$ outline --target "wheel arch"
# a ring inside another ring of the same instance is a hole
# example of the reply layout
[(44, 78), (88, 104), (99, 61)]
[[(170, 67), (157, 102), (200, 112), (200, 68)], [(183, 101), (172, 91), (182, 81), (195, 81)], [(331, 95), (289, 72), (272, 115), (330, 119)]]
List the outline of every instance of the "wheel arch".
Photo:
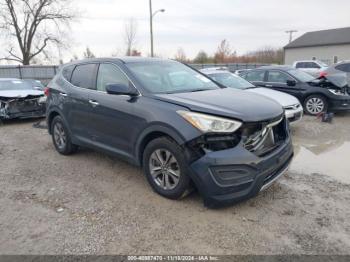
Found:
[(146, 147), (151, 141), (160, 137), (167, 137), (173, 140), (181, 146), (185, 143), (185, 138), (176, 131), (171, 128), (166, 126), (156, 125), (157, 126), (152, 126), (144, 130), (137, 141), (136, 146), (135, 154), (136, 158), (136, 161), (139, 166), (142, 166), (143, 154), (144, 151)]
[(52, 130), (51, 129), (51, 125), (53, 120), (56, 116), (60, 116), (67, 127), (68, 131), (71, 133), (69, 126), (68, 127), (67, 122), (63, 116), (62, 112), (57, 108), (54, 108), (48, 112), (47, 115), (47, 126), (49, 134), (51, 134)]
[(324, 97), (327, 102), (329, 102), (329, 98), (328, 98), (327, 94), (324, 94), (326, 93), (319, 91), (315, 91), (317, 92), (313, 92), (307, 93), (305, 94), (302, 99), (302, 103), (304, 104), (308, 98), (315, 95)]

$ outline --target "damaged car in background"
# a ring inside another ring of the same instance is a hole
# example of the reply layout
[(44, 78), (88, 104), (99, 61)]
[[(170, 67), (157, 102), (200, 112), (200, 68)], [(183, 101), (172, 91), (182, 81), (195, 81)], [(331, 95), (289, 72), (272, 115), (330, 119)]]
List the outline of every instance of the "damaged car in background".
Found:
[(19, 118), (23, 119), (28, 118), (44, 117), (46, 110), (46, 97), (43, 91), (35, 90), (30, 83), (17, 79), (0, 79), (0, 120), (12, 119)]
[(320, 84), (328, 88), (333, 91), (332, 92), (344, 94), (350, 94), (350, 61), (344, 61), (337, 64), (331, 66), (324, 71), (320, 73), (320, 77), (319, 78)]
[(265, 66), (250, 71), (242, 75), (242, 77), (257, 86), (284, 92), (294, 96), (301, 102), (306, 113), (310, 115), (319, 115), (325, 112), (334, 112), (350, 110), (350, 98), (349, 91), (346, 86), (340, 87), (328, 76), (326, 74), (318, 79), (302, 71), (289, 66)]

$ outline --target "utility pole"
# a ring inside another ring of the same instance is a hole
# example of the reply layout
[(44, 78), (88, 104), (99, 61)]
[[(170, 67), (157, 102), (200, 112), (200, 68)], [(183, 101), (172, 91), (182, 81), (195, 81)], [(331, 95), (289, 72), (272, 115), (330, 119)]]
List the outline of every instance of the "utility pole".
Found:
[(151, 45), (151, 57), (154, 57), (154, 48), (153, 31), (153, 19), (156, 14), (160, 12), (165, 12), (165, 9), (160, 9), (154, 12), (153, 11), (152, 4), (152, 0), (149, 0), (149, 4), (150, 18), (150, 29)]
[(149, 0), (149, 4), (150, 16), (150, 29), (151, 45), (151, 57), (154, 57), (154, 53), (153, 38), (153, 15), (152, 4), (152, 0)]
[(285, 32), (288, 34), (289, 34), (289, 42), (290, 44), (293, 40), (293, 34), (299, 31), (295, 30), (290, 30)]

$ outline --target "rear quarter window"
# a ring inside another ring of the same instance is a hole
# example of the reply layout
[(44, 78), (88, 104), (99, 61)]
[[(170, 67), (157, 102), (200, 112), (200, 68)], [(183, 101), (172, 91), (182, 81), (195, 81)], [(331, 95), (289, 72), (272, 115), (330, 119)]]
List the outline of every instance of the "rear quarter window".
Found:
[(71, 66), (64, 67), (62, 70), (62, 74), (65, 79), (70, 82), (71, 80), (72, 73), (75, 67), (75, 65), (71, 65)]

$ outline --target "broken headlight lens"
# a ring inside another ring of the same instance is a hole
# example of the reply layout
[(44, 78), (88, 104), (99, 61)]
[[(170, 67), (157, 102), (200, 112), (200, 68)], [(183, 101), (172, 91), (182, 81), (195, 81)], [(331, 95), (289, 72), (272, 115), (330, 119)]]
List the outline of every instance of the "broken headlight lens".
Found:
[(342, 90), (328, 89), (332, 94), (337, 95), (347, 96), (349, 95), (345, 92), (340, 91)]
[(177, 113), (199, 130), (205, 133), (232, 133), (239, 129), (242, 125), (242, 123), (238, 121), (233, 120), (214, 116), (205, 114), (198, 113), (187, 111), (177, 111)]

